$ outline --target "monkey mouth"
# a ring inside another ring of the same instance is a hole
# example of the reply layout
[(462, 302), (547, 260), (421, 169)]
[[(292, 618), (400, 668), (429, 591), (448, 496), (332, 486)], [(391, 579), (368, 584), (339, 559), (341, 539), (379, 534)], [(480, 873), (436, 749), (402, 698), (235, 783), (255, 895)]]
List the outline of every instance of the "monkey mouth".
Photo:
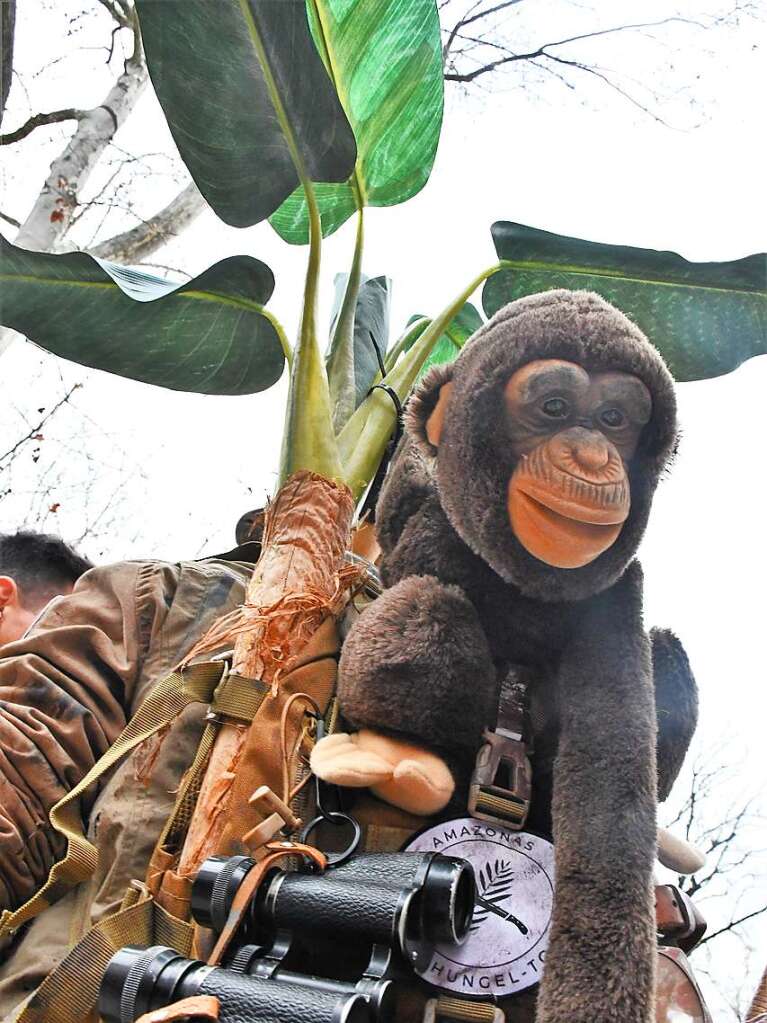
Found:
[(565, 520), (575, 524), (588, 524), (600, 527), (621, 526), (628, 517), (630, 506), (627, 487), (621, 484), (583, 484), (583, 493), (556, 493), (547, 487), (537, 485), (537, 480), (529, 479), (518, 483), (516, 489), (520, 495), (536, 506), (539, 513), (545, 517), (547, 513), (554, 520)]
[(571, 569), (583, 567), (593, 561), (613, 544), (619, 535), (628, 514), (628, 508), (602, 507), (585, 507), (579, 503), (556, 499), (547, 491), (542, 499), (519, 486), (510, 488), (508, 509), (510, 521), (514, 534), (525, 549), (537, 559), (555, 568)]

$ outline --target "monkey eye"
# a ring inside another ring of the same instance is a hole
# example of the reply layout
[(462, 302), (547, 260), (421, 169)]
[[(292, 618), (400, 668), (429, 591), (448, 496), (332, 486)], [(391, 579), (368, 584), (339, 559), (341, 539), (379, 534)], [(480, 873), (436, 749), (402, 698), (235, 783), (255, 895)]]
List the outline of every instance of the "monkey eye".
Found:
[(599, 418), (600, 422), (609, 428), (617, 428), (623, 425), (625, 421), (625, 416), (618, 408), (609, 408), (600, 413)]
[(565, 418), (569, 413), (570, 409), (567, 401), (558, 397), (547, 398), (542, 404), (541, 408), (544, 414), (552, 418)]

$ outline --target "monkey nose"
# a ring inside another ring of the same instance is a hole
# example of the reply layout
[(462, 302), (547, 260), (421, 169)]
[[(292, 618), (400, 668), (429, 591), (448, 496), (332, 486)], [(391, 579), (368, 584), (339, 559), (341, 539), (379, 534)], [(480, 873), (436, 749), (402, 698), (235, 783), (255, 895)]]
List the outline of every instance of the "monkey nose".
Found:
[(559, 434), (549, 442), (552, 459), (562, 470), (583, 474), (584, 478), (591, 479), (602, 476), (611, 464), (611, 445), (600, 433), (580, 427), (574, 427)]
[(593, 472), (597, 472), (607, 466), (611, 457), (607, 446), (600, 438), (596, 437), (588, 440), (580, 440), (573, 443), (571, 449), (573, 458), (582, 468)]

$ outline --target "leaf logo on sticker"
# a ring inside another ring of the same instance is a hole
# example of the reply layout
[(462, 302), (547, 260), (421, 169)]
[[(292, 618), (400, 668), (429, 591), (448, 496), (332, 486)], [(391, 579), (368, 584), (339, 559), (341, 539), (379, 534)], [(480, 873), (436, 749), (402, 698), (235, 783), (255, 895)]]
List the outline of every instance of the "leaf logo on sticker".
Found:
[(423, 979), (439, 988), (471, 997), (505, 997), (528, 988), (540, 980), (547, 946), (553, 906), (554, 876), (554, 852), (552, 844), (537, 836), (471, 818), (462, 818), (430, 827), (410, 842), (406, 851), (419, 852), (432, 851), (463, 858), (473, 865), (477, 884), (477, 899), (468, 938), (462, 945), (439, 944), (428, 965), (419, 973)]

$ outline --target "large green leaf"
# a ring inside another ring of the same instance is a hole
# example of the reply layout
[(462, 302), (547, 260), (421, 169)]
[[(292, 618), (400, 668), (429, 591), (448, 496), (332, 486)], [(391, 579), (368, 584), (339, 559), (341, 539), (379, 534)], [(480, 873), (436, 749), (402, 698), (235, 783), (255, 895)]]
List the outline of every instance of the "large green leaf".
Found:
[[(316, 190), (324, 236), (335, 232), (360, 206), (386, 206), (398, 204), (415, 195), (427, 182), (435, 157), (443, 113), (443, 87), (440, 27), (435, 0), (307, 0), (314, 35), (356, 136), (358, 151), (355, 173), (347, 183), (319, 185)], [(308, 214), (302, 190), (295, 191), (269, 220), (284, 240), (302, 245), (308, 241)]]
[(150, 75), (180, 154), (204, 197), (226, 223), (242, 228), (267, 218), (300, 183), (295, 161), (298, 156), (310, 180), (338, 182), (346, 180), (353, 170), (356, 152), (353, 134), (309, 32), (305, 0), (136, 0)]
[(188, 283), (178, 285), (80, 253), (53, 255), (18, 248), (0, 237), (0, 321), (56, 355), (93, 368), (173, 389), (213, 394), (246, 394), (266, 389), (280, 377), (285, 359), (279, 329), (263, 306), (273, 292), (274, 280), (270, 267), (249, 256), (232, 257), (219, 262)]
[(558, 288), (594, 290), (626, 313), (648, 336), (663, 355), (676, 379), (684, 382), (726, 374), (751, 357), (767, 353), (767, 255), (759, 254), (728, 262), (691, 263), (676, 253), (597, 243), (559, 235), (508, 222), (498, 222), (491, 227), (496, 250), (506, 266), (489, 278), (483, 291), (483, 305), (489, 316), (508, 302), (528, 294)]
[[(379, 371), (379, 363), (376, 347), (383, 361), (387, 350), (389, 335), (389, 320), (391, 300), (391, 280), (383, 275), (372, 279), (363, 278), (357, 298), (354, 321), (354, 408), (358, 407), (367, 394)], [(348, 279), (348, 274), (338, 274), (335, 278), (335, 294), (331, 320), (331, 337), (336, 336), (335, 327), (341, 308)], [(328, 354), (328, 368), (332, 374), (334, 348), (332, 344)]]

